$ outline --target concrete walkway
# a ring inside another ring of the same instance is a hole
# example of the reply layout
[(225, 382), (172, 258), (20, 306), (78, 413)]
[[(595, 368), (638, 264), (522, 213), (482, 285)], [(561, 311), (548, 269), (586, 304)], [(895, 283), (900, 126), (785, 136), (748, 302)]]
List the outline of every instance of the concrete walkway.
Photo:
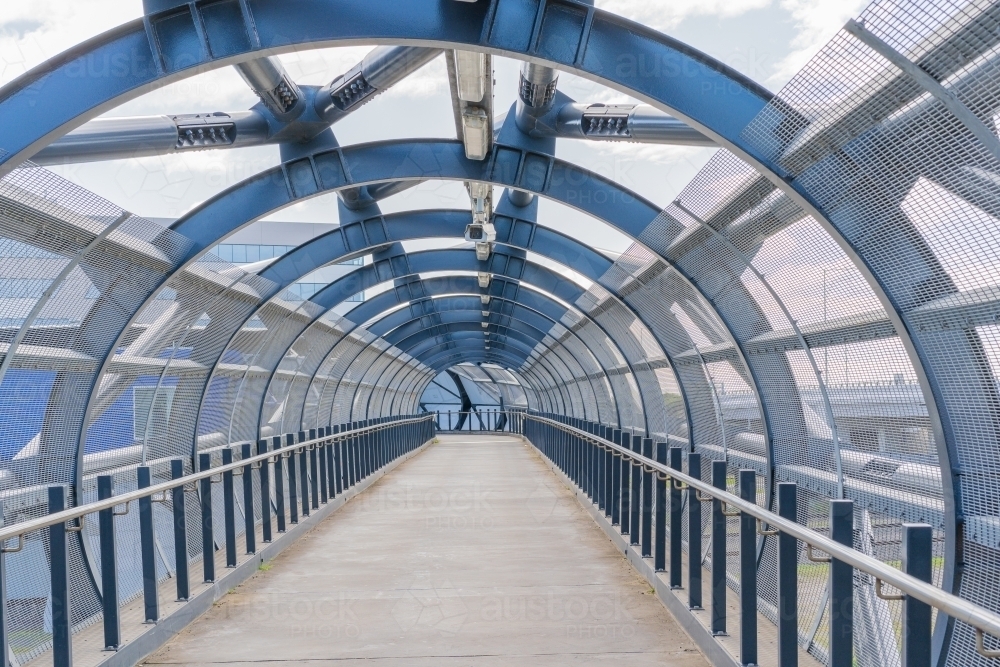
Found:
[(705, 666), (706, 661), (627, 562), (530, 446), (515, 438), (496, 436), (441, 436), (440, 443), (396, 469), (296, 543), (147, 660), (144, 664), (229, 665), (305, 664), (318, 666), (389, 665), (415, 666), (612, 664), (623, 659), (630, 665)]

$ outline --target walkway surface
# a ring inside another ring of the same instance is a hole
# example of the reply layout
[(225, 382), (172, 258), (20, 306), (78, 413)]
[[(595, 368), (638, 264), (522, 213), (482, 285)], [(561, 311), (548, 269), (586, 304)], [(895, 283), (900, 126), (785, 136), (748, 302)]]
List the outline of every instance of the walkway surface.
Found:
[(266, 665), (270, 664), (451, 666), (466, 665), (603, 665), (626, 659), (629, 665), (705, 666), (706, 661), (641, 579), (530, 446), (511, 436), (440, 436), (440, 442), (396, 469), (292, 546), (147, 660), (146, 665)]

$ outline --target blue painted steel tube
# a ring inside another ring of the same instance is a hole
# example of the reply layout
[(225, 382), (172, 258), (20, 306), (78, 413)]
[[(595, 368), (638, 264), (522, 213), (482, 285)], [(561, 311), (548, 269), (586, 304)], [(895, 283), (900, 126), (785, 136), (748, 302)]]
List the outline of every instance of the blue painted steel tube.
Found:
[[(72, 667), (72, 648), (71, 625), (72, 614), (69, 582), (68, 543), (66, 526), (63, 521), (49, 527), (50, 583), (50, 593), (53, 657), (53, 667)], [(62, 485), (48, 486), (48, 514), (54, 514), (67, 509), (67, 488)]]
[[(848, 564), (833, 558), (830, 563), (829, 574), (830, 605), (829, 612), (829, 667), (853, 667), (854, 662), (853, 639), (853, 597), (854, 583), (853, 568)], [(853, 525), (854, 517), (853, 500), (830, 500), (830, 538), (853, 549)]]
[[(692, 487), (687, 488), (688, 516), (688, 605), (690, 609), (703, 609), (702, 555), (702, 509), (701, 502), (698, 498), (698, 492)], [(698, 480), (701, 480), (701, 454), (694, 452), (688, 452), (688, 475)]]
[[(10, 655), (8, 614), (7, 607), (8, 592), (6, 574), (6, 554), (9, 550), (0, 542), (0, 655), (5, 657)], [(0, 526), (4, 525), (4, 516), (2, 504), (0, 504)]]
[[(272, 540), (271, 500), (270, 485), (270, 465), (267, 460), (261, 462), (259, 470), (259, 479), (261, 503), (262, 527), (262, 541), (269, 544)], [(257, 454), (263, 454), (268, 452), (268, 443), (267, 439), (261, 439), (257, 441)]]
[[(145, 622), (154, 623), (159, 620), (159, 609), (156, 564), (156, 550), (154, 530), (153, 507), (153, 501), (151, 496), (144, 496), (138, 500), (139, 515), (141, 564), (143, 585), (144, 615)], [(150, 466), (138, 466), (136, 470), (137, 474), (137, 489), (148, 488), (152, 483)]]
[[(642, 467), (630, 464), (625, 467), (630, 468), (629, 490), (630, 494), (630, 515), (629, 519), (630, 541), (631, 545), (640, 545), (641, 537), (641, 529), (640, 522), (642, 506)], [(635, 452), (641, 454), (643, 437), (639, 435), (633, 435), (630, 448)]]
[[(655, 473), (649, 472), (640, 467), (642, 480), (641, 494), (642, 498), (641, 526), (641, 554), (644, 558), (652, 556), (652, 514), (654, 505), (653, 490)], [(652, 459), (654, 455), (654, 444), (652, 438), (642, 438), (642, 455), (647, 458)]]
[[(243, 485), (243, 506), (245, 537), (246, 554), (254, 554), (256, 550), (255, 519), (255, 513), (253, 487), (253, 469), (251, 464), (243, 467), (242, 481)], [(241, 444), (241, 458), (245, 460), (253, 456), (251, 443)], [(262, 461), (261, 465), (262, 469), (266, 465)], [(262, 505), (264, 499), (262, 494)]]
[[(727, 557), (727, 518), (724, 513), (724, 503), (717, 498), (713, 498), (712, 505), (711, 580), (711, 630), (713, 635), (727, 635), (727, 586), (726, 579)], [(727, 490), (727, 463), (721, 460), (712, 460), (711, 480), (714, 487), (723, 491)]]
[[(669, 578), (670, 588), (679, 589), (683, 587), (682, 578), (682, 515), (683, 511), (682, 492), (677, 486), (674, 480), (670, 480), (670, 507), (669, 548)], [(669, 464), (671, 468), (678, 471), (682, 471), (682, 450), (679, 446), (670, 447), (670, 457)]]
[[(757, 595), (756, 520), (751, 514), (741, 513), (739, 538), (740, 548), (740, 661), (742, 665), (756, 665), (758, 661), (757, 608)], [(740, 499), (752, 503), (756, 503), (756, 471), (748, 469), (740, 469), (738, 478)]]
[[(325, 441), (320, 444), (318, 454), (319, 460), (320, 502), (326, 505), (329, 501), (329, 487), (330, 475), (329, 473), (331, 469), (328, 464), (329, 450), (329, 442)], [(325, 428), (320, 430), (324, 438), (326, 435)]]
[[(310, 491), (311, 505), (312, 509), (318, 509), (319, 505), (319, 463), (318, 458), (319, 454), (319, 445), (312, 445), (309, 451), (310, 487)], [(311, 441), (316, 439), (316, 429), (310, 429), (308, 433), (308, 439)]]
[[(99, 512), (99, 523), (101, 554), (101, 573), (104, 645), (105, 650), (116, 650), (121, 643), (117, 554), (114, 521), (114, 507)], [(99, 501), (110, 498), (114, 496), (114, 478), (110, 475), (102, 475), (97, 477)], [(8, 656), (7, 647), (3, 645), (1, 656)], [(6, 603), (6, 595), (0, 598), (0, 604)], [(6, 610), (0, 610), (1, 614)]]
[(289, 432), (285, 437), (285, 445), (288, 450), (287, 465), (288, 493), (288, 503), (289, 507), (290, 523), (294, 525), (298, 523), (298, 492), (296, 461), (296, 455), (294, 450), (295, 440), (295, 434)]
[[(621, 530), (622, 508), (622, 467), (622, 457), (612, 455), (611, 470), (611, 525), (618, 526)], [(624, 445), (627, 441), (629, 434), (615, 429), (615, 445)]]
[[(658, 474), (655, 483), (655, 536), (654, 559), (654, 570), (658, 572), (666, 571), (666, 551), (667, 537), (666, 533), (667, 527), (666, 517), (667, 513), (667, 480), (661, 480)], [(668, 446), (666, 442), (656, 442), (655, 460), (659, 463), (666, 465), (668, 461)]]
[[(930, 605), (905, 595), (903, 602), (901, 625), (902, 625), (902, 652), (901, 659), (902, 667), (930, 667), (932, 654), (931, 644), (932, 610)], [(905, 573), (927, 582), (932, 582), (933, 544), (933, 530), (930, 525), (903, 523), (902, 528), (902, 542), (901, 546), (902, 568)]]
[[(226, 567), (235, 568), (237, 564), (236, 531), (235, 516), (235, 500), (234, 477), (232, 470), (223, 473), (223, 492), (224, 524), (226, 548)], [(227, 465), (233, 463), (233, 450), (230, 446), (222, 449), (222, 464)]]
[[(172, 498), (174, 533), (175, 576), (176, 580), (176, 596), (178, 601), (190, 598), (189, 559), (187, 549), (186, 508), (185, 509), (186, 491), (182, 484), (172, 490)], [(179, 479), (185, 476), (184, 461), (179, 458), (171, 459), (171, 479)]]
[(279, 533), (286, 531), (285, 496), (284, 483), (285, 476), (284, 467), (284, 459), (281, 453), (282, 445), (282, 436), (272, 436), (273, 451), (276, 453), (274, 465), (275, 499), (275, 509), (277, 529)]
[[(799, 548), (798, 540), (792, 536), (782, 532), (777, 535), (778, 622), (778, 667), (798, 667), (798, 570)], [(778, 515), (791, 521), (797, 521), (797, 485), (793, 483), (778, 483), (777, 488)], [(931, 630), (928, 626), (928, 637)]]
[[(210, 476), (200, 480), (200, 490), (203, 573), (204, 582), (210, 583), (215, 581), (215, 563), (214, 556), (215, 550), (212, 499), (212, 480)], [(205, 471), (211, 469), (211, 455), (207, 453), (199, 453), (199, 471)]]
[[(301, 514), (303, 518), (310, 516), (309, 488), (309, 481), (308, 460), (310, 452), (304, 445), (298, 455), (299, 467), (299, 475), (301, 506)], [(300, 444), (306, 441), (307, 435), (305, 431), (298, 431), (298, 443)]]

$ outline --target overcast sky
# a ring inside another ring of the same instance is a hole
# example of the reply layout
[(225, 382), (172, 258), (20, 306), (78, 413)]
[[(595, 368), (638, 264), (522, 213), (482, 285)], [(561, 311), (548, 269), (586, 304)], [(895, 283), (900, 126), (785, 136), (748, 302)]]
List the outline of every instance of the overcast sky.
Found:
[[(867, 3), (861, 0), (597, 0), (597, 6), (643, 22), (715, 56), (773, 90), (778, 90), (846, 21)], [(148, 217), (177, 217), (220, 190), (278, 162), (276, 146), (69, 166), (55, 171), (127, 209)], [(141, 14), (141, 0), (6, 0), (0, 3), (0, 85), (62, 50)], [(425, 137), (455, 137), (443, 56), (334, 127), (341, 145), (388, 138)], [(714, 149), (560, 141), (558, 155), (611, 177), (665, 207), (711, 155)], [(112, 110), (107, 116), (241, 110), (256, 104), (256, 98), (232, 68), (225, 68), (160, 89)], [(301, 52), (281, 57), (290, 74), (301, 84), (325, 84), (361, 59), (369, 46)], [(568, 232), (597, 247), (623, 251), (628, 240), (575, 212), (543, 201), (540, 222)], [(384, 211), (431, 207), (467, 207), (467, 196), (460, 184), (429, 183), (385, 201)], [(322, 197), (293, 206), (271, 219), (335, 223), (337, 210), (330, 198)], [(564, 74), (560, 78), (560, 89), (578, 101), (622, 102), (629, 98), (593, 83)], [(495, 104), (499, 114), (515, 101), (518, 62), (494, 57), (496, 79)]]

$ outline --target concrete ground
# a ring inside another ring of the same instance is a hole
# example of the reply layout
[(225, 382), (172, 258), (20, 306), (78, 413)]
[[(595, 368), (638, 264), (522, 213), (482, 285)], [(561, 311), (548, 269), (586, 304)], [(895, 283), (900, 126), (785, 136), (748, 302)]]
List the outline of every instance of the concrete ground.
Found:
[(530, 446), (511, 436), (440, 436), (440, 442), (398, 468), (324, 522), (226, 597), (143, 664), (230, 665), (304, 664), (317, 666), (390, 665), (418, 666), (611, 664), (625, 659), (631, 667), (646, 665), (701, 667), (708, 664), (641, 579)]

